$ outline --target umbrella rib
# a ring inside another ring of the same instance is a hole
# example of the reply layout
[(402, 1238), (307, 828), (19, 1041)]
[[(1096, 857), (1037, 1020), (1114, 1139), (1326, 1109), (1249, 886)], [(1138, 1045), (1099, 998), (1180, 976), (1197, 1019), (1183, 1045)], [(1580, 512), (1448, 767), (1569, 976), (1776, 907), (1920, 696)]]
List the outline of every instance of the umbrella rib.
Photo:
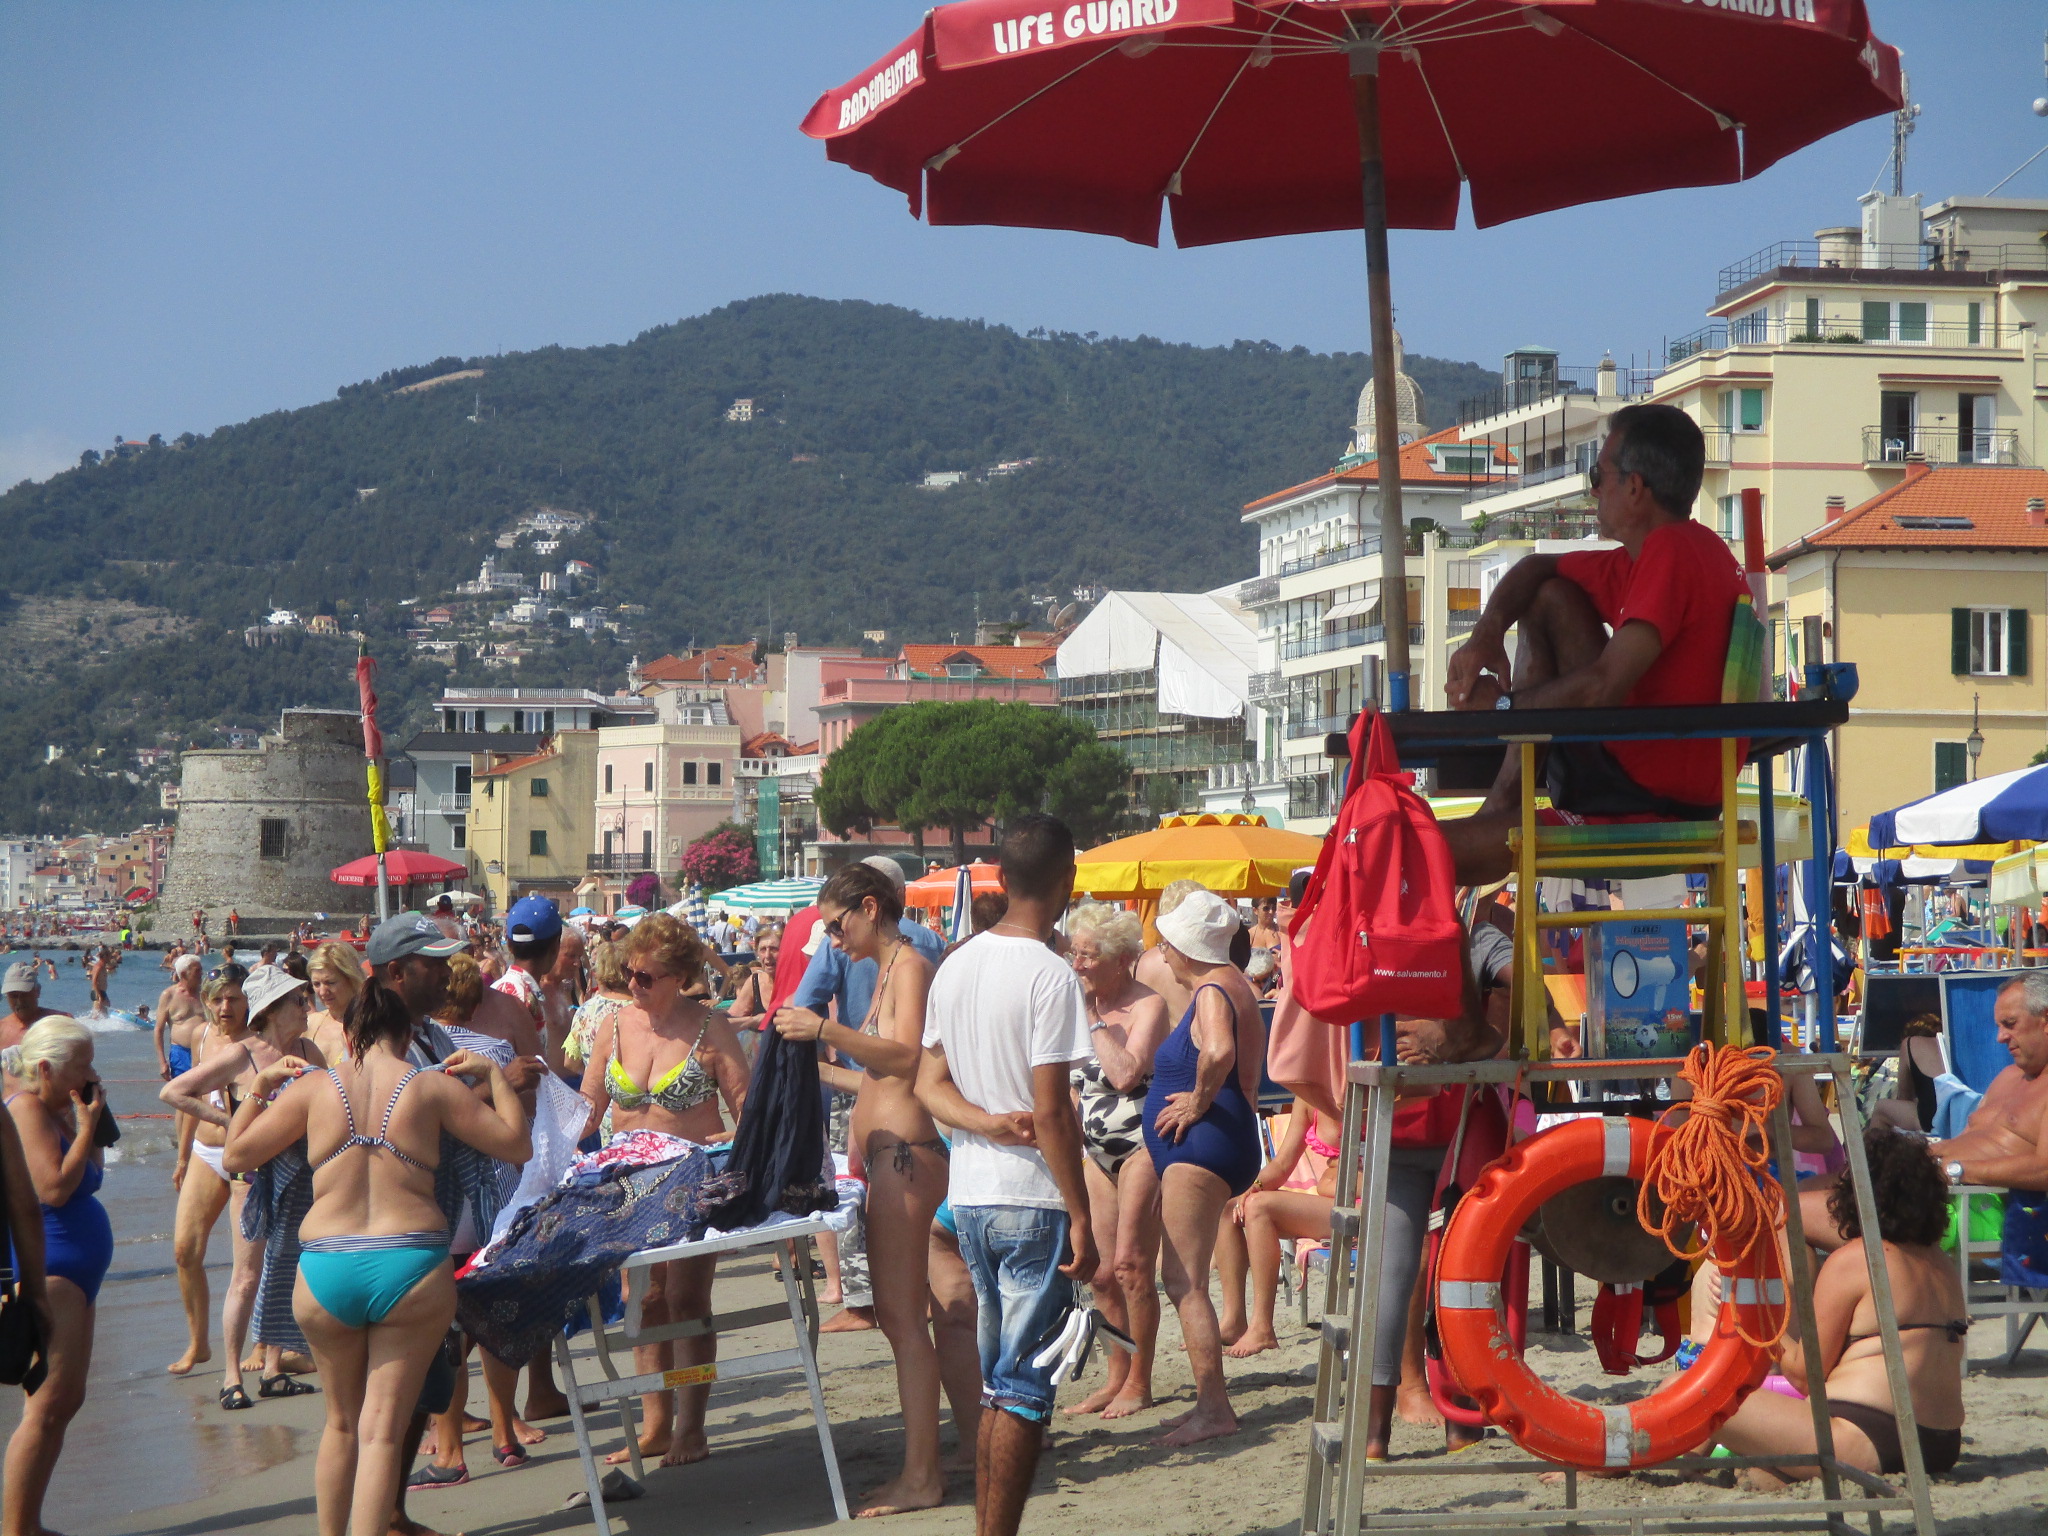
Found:
[(1082, 71), (1117, 50), (1121, 45), (1114, 42), (1011, 105), (943, 150), (929, 158), (925, 163), (925, 170), (936, 172), (975, 139), (1071, 79)]
[[(1217, 96), (1202, 123), (1193, 136), (1166, 185), (1165, 193), (1172, 194), (1180, 192), (1182, 174), (1198, 149), (1213, 121), (1244, 74), (1252, 65), (1256, 50), (1248, 49), (1229, 82)], [(1274, 14), (1275, 25), (1285, 16), (1285, 12)], [(1271, 38), (1269, 29), (1262, 42)]]
[(1446, 147), (1450, 153), (1460, 181), (1464, 182), (1469, 180), (1460, 155), (1439, 101), (1418, 55), (1414, 63), (1415, 72), (1423, 87), (1440, 127)]
[(1745, 127), (1740, 121), (1714, 107), (1635, 58), (1602, 39), (1566, 22), (1563, 18), (1552, 16), (1559, 25), (1624, 62), (1713, 117), (1719, 126), (1727, 130), (1741, 130)]

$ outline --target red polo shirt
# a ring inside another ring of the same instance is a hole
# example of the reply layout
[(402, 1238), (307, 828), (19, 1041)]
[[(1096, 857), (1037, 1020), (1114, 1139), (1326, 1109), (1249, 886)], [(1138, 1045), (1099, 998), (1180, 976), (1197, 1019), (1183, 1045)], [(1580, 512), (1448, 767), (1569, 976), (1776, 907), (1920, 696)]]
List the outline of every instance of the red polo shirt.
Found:
[[(1645, 539), (1640, 556), (1632, 560), (1626, 548), (1568, 553), (1559, 558), (1557, 573), (1584, 589), (1601, 619), (1616, 633), (1625, 622), (1642, 621), (1656, 628), (1663, 649), (1623, 701), (1630, 706), (1719, 704), (1734, 604), (1747, 591), (1746, 576), (1721, 538), (1689, 517), (1657, 528)], [(1721, 793), (1720, 758), (1708, 742), (1696, 741), (1620, 741), (1609, 744), (1610, 753), (1636, 783), (1651, 792), (1691, 805), (1718, 806)]]

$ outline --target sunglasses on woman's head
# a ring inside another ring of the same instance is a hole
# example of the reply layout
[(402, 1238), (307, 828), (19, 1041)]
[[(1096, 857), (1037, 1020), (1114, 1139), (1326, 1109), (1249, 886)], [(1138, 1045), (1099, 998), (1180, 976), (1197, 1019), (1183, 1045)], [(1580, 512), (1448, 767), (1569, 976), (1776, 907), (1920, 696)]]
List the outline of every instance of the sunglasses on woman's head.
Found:
[(208, 980), (223, 980), (231, 982), (240, 982), (246, 979), (249, 970), (237, 962), (229, 962), (215, 968), (208, 974)]

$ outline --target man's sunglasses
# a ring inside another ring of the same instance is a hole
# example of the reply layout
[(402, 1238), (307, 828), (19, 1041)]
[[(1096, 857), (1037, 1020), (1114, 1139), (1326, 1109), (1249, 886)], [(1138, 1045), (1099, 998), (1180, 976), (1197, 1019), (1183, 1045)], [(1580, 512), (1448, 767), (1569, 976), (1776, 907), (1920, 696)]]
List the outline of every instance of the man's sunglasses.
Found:
[(624, 975), (629, 986), (638, 986), (644, 989), (652, 989), (660, 980), (671, 979), (667, 973), (650, 973), (642, 970), (627, 968)]

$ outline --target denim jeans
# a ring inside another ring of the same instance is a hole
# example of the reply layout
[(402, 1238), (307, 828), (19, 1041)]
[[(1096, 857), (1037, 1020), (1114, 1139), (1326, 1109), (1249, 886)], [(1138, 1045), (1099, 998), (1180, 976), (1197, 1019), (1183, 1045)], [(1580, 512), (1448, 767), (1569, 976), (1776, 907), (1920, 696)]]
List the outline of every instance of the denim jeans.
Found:
[(1067, 1259), (1068, 1217), (1064, 1210), (1011, 1206), (955, 1206), (961, 1254), (969, 1270), (978, 1301), (977, 1338), (983, 1382), (983, 1406), (1002, 1409), (1038, 1425), (1049, 1421), (1055, 1390), (1051, 1369), (1030, 1364), (1075, 1300), (1075, 1283), (1057, 1269)]

